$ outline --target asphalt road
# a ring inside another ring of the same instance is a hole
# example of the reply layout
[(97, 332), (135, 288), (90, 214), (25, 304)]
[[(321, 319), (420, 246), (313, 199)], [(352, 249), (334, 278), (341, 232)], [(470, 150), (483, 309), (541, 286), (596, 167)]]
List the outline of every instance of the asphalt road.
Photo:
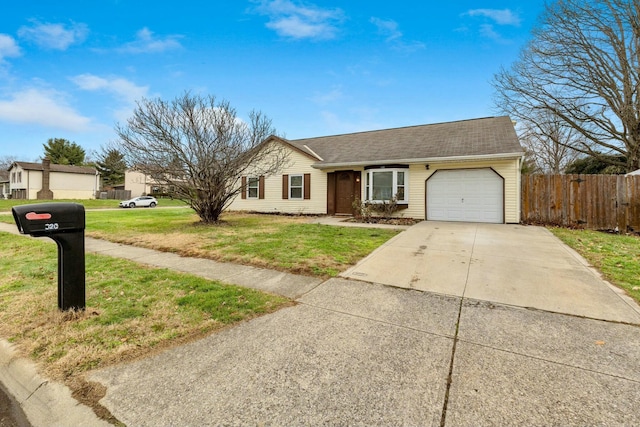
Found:
[(1, 383), (0, 386), (0, 427), (31, 427), (26, 417), (17, 403), (14, 399), (7, 395)]

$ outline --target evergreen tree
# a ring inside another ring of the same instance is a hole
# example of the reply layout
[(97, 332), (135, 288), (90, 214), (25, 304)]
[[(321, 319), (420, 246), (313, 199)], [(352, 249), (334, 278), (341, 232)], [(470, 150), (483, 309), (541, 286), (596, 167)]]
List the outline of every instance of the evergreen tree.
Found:
[(71, 142), (62, 138), (49, 138), (46, 144), (43, 144), (44, 150), (44, 156), (49, 158), (50, 162), (55, 164), (70, 165), (83, 165), (85, 158), (85, 150), (74, 142)]
[(96, 162), (96, 168), (101, 174), (104, 185), (108, 186), (112, 186), (125, 183), (124, 182), (125, 171), (127, 166), (123, 154), (115, 148), (103, 149)]

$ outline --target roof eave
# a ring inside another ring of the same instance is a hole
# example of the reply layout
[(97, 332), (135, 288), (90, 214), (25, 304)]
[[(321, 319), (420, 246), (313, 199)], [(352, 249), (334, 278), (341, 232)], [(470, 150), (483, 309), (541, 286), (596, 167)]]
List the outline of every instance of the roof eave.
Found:
[(350, 162), (336, 162), (332, 163), (326, 162), (316, 163), (310, 166), (317, 169), (329, 169), (343, 167), (352, 167), (376, 165), (384, 165), (404, 163), (409, 164), (414, 164), (436, 162), (458, 162), (479, 161), (493, 159), (519, 159), (525, 153), (523, 151), (519, 152), (478, 155), (455, 156), (443, 157), (413, 158), (404, 159), (374, 160)]

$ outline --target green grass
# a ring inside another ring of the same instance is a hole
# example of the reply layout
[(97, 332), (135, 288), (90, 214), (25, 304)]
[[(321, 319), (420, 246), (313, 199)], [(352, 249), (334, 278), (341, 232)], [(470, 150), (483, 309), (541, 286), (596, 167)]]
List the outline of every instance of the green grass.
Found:
[(86, 254), (86, 270), (87, 310), (80, 313), (60, 313), (57, 308), (57, 247), (49, 241), (0, 233), (0, 335), (13, 342), (43, 366), (46, 373), (56, 379), (65, 379), (79, 375), (87, 370), (138, 357), (156, 348), (168, 345), (176, 341), (200, 336), (229, 324), (274, 311), (290, 302), (285, 298), (163, 269), (145, 267), (130, 261), (92, 254)]
[(599, 270), (608, 281), (624, 289), (632, 297), (640, 303), (640, 237), (632, 235), (620, 235), (589, 230), (579, 230), (550, 227), (550, 231), (580, 254), (591, 264)]
[(325, 277), (334, 276), (354, 264), (390, 238), (397, 234), (397, 230), (366, 228), (354, 228), (309, 224), (307, 218), (299, 217), (229, 213), (222, 216), (222, 223), (217, 225), (203, 225), (192, 211), (179, 209), (156, 210), (139, 209), (115, 211), (93, 211), (87, 213), (87, 235), (126, 244), (131, 244), (184, 255), (245, 264), (303, 274)]
[[(119, 243), (134, 245), (190, 256), (243, 264), (320, 277), (332, 277), (354, 264), (399, 232), (398, 230), (367, 228), (339, 227), (308, 223), (307, 217), (230, 213), (223, 214), (221, 224), (205, 226), (191, 209), (140, 209), (94, 210), (86, 211), (86, 235)], [(13, 224), (13, 217), (9, 214), (0, 214), (0, 221)]]
[[(6, 199), (0, 199), (0, 211), (10, 211), (12, 206), (37, 203), (62, 202), (69, 202), (78, 203), (84, 205), (86, 209), (99, 209), (118, 208), (119, 200), (104, 200), (100, 199), (80, 200), (28, 200)], [(161, 198), (158, 202), (159, 207), (171, 206), (185, 206), (184, 202), (176, 200)]]
[[(355, 263), (397, 233), (389, 230), (337, 227), (315, 224), (291, 224), (265, 232), (253, 233), (249, 235), (238, 233), (210, 236), (211, 243), (202, 247), (206, 249), (224, 252), (222, 259), (248, 262), (257, 258), (280, 269), (291, 270), (298, 270), (307, 265), (312, 274), (335, 276), (346, 267)], [(326, 260), (332, 260), (333, 266), (325, 265)]]
[(198, 216), (190, 209), (176, 209), (140, 208), (130, 209), (126, 208), (113, 211), (86, 211), (86, 231), (115, 235), (140, 234), (150, 233), (155, 234), (163, 234), (176, 231), (185, 232), (195, 232), (199, 231), (194, 226), (199, 220)]

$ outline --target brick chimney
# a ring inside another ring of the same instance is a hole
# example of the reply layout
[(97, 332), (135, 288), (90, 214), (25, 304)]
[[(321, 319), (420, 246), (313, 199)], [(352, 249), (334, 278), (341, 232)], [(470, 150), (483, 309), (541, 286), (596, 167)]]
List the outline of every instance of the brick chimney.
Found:
[(42, 189), (37, 192), (37, 200), (53, 200), (53, 193), (50, 189), (50, 167), (51, 163), (49, 158), (45, 157), (42, 162), (43, 167), (42, 176)]

